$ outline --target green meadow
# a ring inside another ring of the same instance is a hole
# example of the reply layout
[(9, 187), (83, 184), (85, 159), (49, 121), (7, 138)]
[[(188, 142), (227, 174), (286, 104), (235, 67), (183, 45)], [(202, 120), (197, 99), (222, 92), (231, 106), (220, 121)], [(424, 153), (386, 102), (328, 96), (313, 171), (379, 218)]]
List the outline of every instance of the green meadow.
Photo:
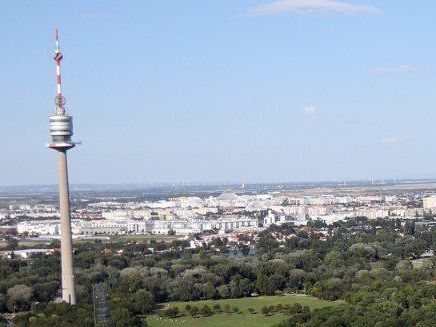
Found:
[[(239, 327), (252, 326), (270, 326), (287, 318), (286, 314), (278, 313), (265, 316), (261, 312), (262, 307), (281, 304), (284, 305), (288, 304), (292, 306), (293, 304), (298, 303), (302, 306), (308, 306), (312, 310), (328, 306), (338, 305), (338, 302), (331, 302), (318, 299), (313, 297), (301, 295), (291, 296), (265, 296), (237, 299), (215, 300), (208, 300), (192, 302), (174, 302), (166, 303), (164, 307), (173, 306), (177, 306), (183, 315), (183, 316), (176, 318), (159, 317), (158, 315), (154, 315), (147, 318), (147, 324), (152, 327), (171, 326), (204, 327), (204, 326), (213, 327), (235, 326)], [(201, 308), (206, 303), (211, 309), (214, 304), (219, 304), (222, 310), (226, 304), (232, 308), (236, 306), (240, 309), (240, 313), (229, 313), (219, 312), (207, 317), (192, 317), (186, 313), (184, 308), (187, 304)], [(256, 313), (249, 313), (249, 308), (254, 309)]]

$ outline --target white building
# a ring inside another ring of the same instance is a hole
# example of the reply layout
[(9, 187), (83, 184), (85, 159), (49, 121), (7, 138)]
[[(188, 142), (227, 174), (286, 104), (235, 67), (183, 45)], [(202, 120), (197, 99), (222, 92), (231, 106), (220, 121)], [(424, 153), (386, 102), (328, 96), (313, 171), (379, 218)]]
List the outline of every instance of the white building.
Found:
[(49, 235), (59, 235), (60, 225), (60, 220), (37, 220), (35, 221), (27, 221), (21, 222), (17, 224), (17, 232), (20, 234), (26, 233), (30, 234)]
[(92, 235), (116, 235), (126, 233), (129, 219), (127, 218), (115, 218), (117, 219), (105, 220), (106, 219), (99, 220), (81, 221), (81, 224), (77, 225), (73, 230), (73, 234)]
[(432, 196), (427, 197), (423, 199), (423, 205), (424, 209), (428, 210), (435, 209), (436, 209), (436, 195), (432, 195)]

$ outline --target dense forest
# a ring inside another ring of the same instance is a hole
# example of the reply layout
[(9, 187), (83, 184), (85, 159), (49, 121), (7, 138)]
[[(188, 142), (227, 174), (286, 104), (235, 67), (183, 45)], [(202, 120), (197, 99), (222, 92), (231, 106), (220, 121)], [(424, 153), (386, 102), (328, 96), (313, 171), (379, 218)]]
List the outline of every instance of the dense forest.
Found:
[[(332, 301), (341, 300), (341, 305), (315, 310), (297, 310), (278, 326), (436, 326), (436, 259), (430, 253), (436, 249), (436, 230), (426, 229), (417, 230), (413, 222), (403, 223), (399, 220), (368, 220), (362, 217), (328, 226), (315, 222), (303, 231), (290, 225), (272, 226), (250, 241), (256, 249), (255, 254), (247, 250), (247, 245), (218, 238), (208, 245), (191, 250), (187, 241), (175, 241), (168, 243), (153, 241), (122, 241), (107, 243), (99, 241), (79, 243), (75, 245), (74, 263), (79, 303), (75, 306), (52, 302), (59, 296), (60, 282), (60, 254), (39, 257), (31, 260), (0, 259), (0, 313), (20, 312), (14, 319), (15, 326), (93, 326), (92, 286), (103, 282), (108, 286), (110, 326), (146, 326), (145, 317), (159, 309), (159, 304), (169, 301), (193, 301), (203, 299), (221, 299), (247, 297), (256, 294), (265, 295), (301, 293)], [(4, 317), (0, 324), (7, 325)], [(420, 259), (426, 253), (428, 258)]]

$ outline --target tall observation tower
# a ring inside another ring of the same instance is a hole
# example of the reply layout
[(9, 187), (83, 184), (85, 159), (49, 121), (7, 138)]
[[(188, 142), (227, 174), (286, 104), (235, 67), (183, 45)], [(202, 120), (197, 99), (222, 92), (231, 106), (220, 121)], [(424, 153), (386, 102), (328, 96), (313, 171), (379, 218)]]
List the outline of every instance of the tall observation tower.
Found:
[(67, 150), (72, 149), (77, 144), (70, 139), (73, 134), (72, 116), (66, 114), (65, 106), (66, 100), (62, 94), (61, 85), (61, 73), (60, 69), (63, 56), (60, 51), (58, 30), (56, 28), (56, 49), (54, 53), (54, 58), (56, 65), (57, 94), (55, 98), (55, 114), (50, 117), (50, 133), (52, 140), (46, 145), (50, 148), (58, 151), (59, 169), (59, 185), (61, 232), (61, 258), (62, 280), (62, 300), (71, 304), (76, 304), (76, 299), (73, 268), (73, 263), (72, 242), (70, 212), (68, 175), (67, 160)]

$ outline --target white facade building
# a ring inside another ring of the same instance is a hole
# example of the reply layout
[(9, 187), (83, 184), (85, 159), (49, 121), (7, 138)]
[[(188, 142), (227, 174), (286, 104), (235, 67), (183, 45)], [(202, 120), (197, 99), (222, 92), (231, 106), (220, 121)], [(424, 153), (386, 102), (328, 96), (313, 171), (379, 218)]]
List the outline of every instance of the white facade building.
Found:
[(423, 205), (424, 209), (430, 210), (432, 209), (436, 209), (436, 195), (432, 195), (432, 196), (427, 197), (423, 199)]

